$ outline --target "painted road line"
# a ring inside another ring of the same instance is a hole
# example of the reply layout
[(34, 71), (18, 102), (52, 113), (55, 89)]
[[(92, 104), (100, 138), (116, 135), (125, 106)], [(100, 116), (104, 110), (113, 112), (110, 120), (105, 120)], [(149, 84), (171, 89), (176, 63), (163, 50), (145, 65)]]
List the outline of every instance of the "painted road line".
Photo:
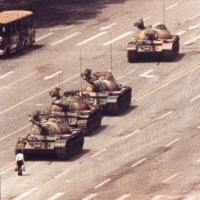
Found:
[(9, 87), (14, 84), (23, 80), (24, 79), (37, 73), (39, 71), (35, 71), (30, 74), (20, 79), (18, 79), (18, 80), (11, 83), (7, 85), (0, 88), (0, 90), (5, 88), (8, 87)]
[(152, 69), (138, 76), (148, 78), (154, 78), (156, 76), (154, 75), (147, 75), (153, 71), (155, 70), (153, 69)]
[(132, 167), (134, 167), (140, 164), (146, 160), (146, 158), (145, 158), (141, 160), (131, 166)]
[(61, 71), (59, 71), (49, 76), (44, 76), (46, 77), (42, 80), (47, 80), (53, 78), (57, 75), (63, 72)]
[(100, 29), (101, 31), (104, 30), (108, 29), (115, 25), (117, 23), (113, 23), (105, 27), (101, 27)]
[(53, 46), (63, 42), (76, 36), (80, 34), (82, 32), (76, 32), (72, 34), (56, 42), (50, 44), (50, 46)]
[(92, 158), (96, 156), (104, 151), (108, 150), (106, 149), (102, 149), (102, 150), (91, 156), (91, 158)]
[(1, 76), (0, 75), (0, 79), (6, 78), (8, 76), (13, 73), (14, 73), (14, 71), (10, 71), (12, 72), (9, 72)]
[(139, 131), (140, 130), (137, 130), (125, 136), (125, 138), (127, 138), (133, 135)]
[(195, 162), (199, 163), (200, 161), (200, 159)]
[(108, 42), (107, 42), (102, 45), (110, 45), (110, 44), (115, 42), (133, 33), (134, 32), (127, 32), (113, 39)]
[(188, 197), (185, 199), (183, 200), (193, 200), (197, 198), (195, 196), (191, 196), (189, 197)]
[(200, 126), (197, 127), (199, 130)]
[(200, 27), (200, 22), (199, 24), (192, 26), (189, 27), (189, 30), (194, 29)]
[(1, 141), (10, 136), (26, 128), (32, 124), (28, 124), (23, 127), (19, 129), (18, 130), (11, 133), (0, 139), (0, 141)]
[(181, 31), (177, 33), (175, 34), (177, 35), (181, 35), (185, 33), (187, 31)]
[(56, 194), (49, 198), (47, 199), (50, 200), (54, 200), (63, 195), (65, 193), (62, 192), (60, 192)]
[(165, 146), (166, 147), (168, 147), (173, 144), (180, 140), (180, 138), (178, 138), (176, 139), (170, 143)]
[(55, 178), (57, 178), (71, 170), (72, 169), (68, 169), (55, 176)]
[(38, 38), (36, 38), (36, 42), (40, 41), (41, 40), (54, 34), (55, 33), (49, 33), (45, 35)]
[(59, 27), (51, 28), (50, 31), (64, 30), (68, 29), (74, 25), (70, 25), (70, 26), (63, 27)]
[(159, 117), (158, 119), (161, 119), (172, 113), (174, 111), (169, 111), (169, 112)]
[(158, 200), (164, 197), (163, 195), (158, 195), (153, 198), (150, 200)]
[(176, 4), (174, 4), (170, 6), (165, 9), (166, 10), (168, 10), (178, 5)]
[(174, 82), (180, 78), (193, 71), (200, 68), (200, 63), (199, 63), (197, 64), (196, 64), (188, 68), (172, 77), (161, 83), (157, 85), (153, 88), (148, 89), (148, 90), (143, 91), (145, 92), (140, 93), (134, 97), (135, 101), (137, 101), (153, 93), (154, 93), (164, 87), (165, 87)]
[(95, 193), (91, 194), (88, 196), (82, 199), (83, 200), (89, 200), (98, 195), (98, 193)]
[(54, 86), (51, 87), (33, 96), (19, 103), (14, 105), (15, 106), (12, 106), (9, 108), (1, 112), (0, 111), (0, 115), (7, 112), (8, 111), (24, 103), (29, 101), (30, 100), (36, 98), (34, 97), (38, 97), (38, 96), (43, 94), (44, 93), (45, 93), (50, 90), (55, 88), (56, 87), (57, 87), (63, 84), (64, 83), (69, 81), (70, 80), (74, 79), (76, 77), (80, 76), (80, 74), (78, 74), (68, 79), (66, 79), (66, 80), (59, 83)]
[(193, 19), (200, 16), (200, 14), (195, 15), (197, 16), (191, 17), (188, 19)]
[(125, 194), (123, 195), (117, 199), (115, 200), (124, 200), (131, 196), (131, 194)]
[(200, 39), (200, 35), (188, 41), (183, 43), (185, 45), (189, 45), (193, 44), (196, 40)]
[(107, 33), (107, 31), (103, 31), (105, 32), (102, 32), (91, 37), (75, 45), (80, 46), (93, 40)]
[(19, 196), (13, 199), (14, 200), (20, 200), (24, 198), (25, 197), (26, 197), (32, 193), (33, 191), (37, 189), (37, 187), (36, 187), (31, 190), (27, 192), (26, 192)]
[(1, 173), (0, 171), (0, 175), (4, 174), (6, 172), (11, 169), (15, 169), (14, 168), (16, 164), (16, 162), (13, 162), (0, 169)]
[(111, 180), (112, 179), (107, 179), (107, 180), (96, 186), (93, 188), (98, 188)]
[(194, 101), (199, 98), (200, 98), (200, 95), (190, 100), (190, 102)]
[(175, 174), (165, 180), (162, 182), (165, 183), (177, 176), (179, 174)]

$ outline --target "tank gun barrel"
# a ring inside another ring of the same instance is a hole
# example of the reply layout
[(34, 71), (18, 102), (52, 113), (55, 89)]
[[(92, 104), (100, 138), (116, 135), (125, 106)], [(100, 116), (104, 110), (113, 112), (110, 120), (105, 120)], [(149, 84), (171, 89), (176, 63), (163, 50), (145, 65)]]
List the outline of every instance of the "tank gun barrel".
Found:
[(33, 123), (31, 124), (34, 124), (43, 130), (45, 130), (45, 127), (40, 124), (42, 123), (40, 123), (32, 118), (33, 117), (29, 117), (29, 121)]

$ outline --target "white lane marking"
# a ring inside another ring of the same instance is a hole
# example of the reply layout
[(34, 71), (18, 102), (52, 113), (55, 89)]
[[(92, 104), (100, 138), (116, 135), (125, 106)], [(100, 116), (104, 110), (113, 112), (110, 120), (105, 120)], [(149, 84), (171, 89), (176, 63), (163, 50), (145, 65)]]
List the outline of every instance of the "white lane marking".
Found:
[(26, 76), (21, 78), (22, 79), (18, 79), (18, 80), (11, 83), (7, 85), (2, 87), (1, 89), (0, 87), (0, 90), (8, 87), (26, 78), (33, 75), (39, 71), (34, 71), (34, 72)]
[(192, 26), (189, 27), (189, 30), (194, 29), (200, 27), (200, 22), (199, 24)]
[(42, 80), (47, 80), (53, 78), (57, 75), (63, 72), (61, 71), (59, 71), (49, 76), (44, 76), (46, 77)]
[(200, 14), (195, 15), (197, 16), (191, 17), (188, 19), (193, 19), (200, 16)]
[[(36, 97), (40, 95), (45, 93), (51, 89), (52, 89), (59, 86), (59, 85), (69, 81), (70, 80), (74, 79), (76, 77), (80, 76), (80, 74), (78, 74), (74, 75), (74, 76), (67, 79), (58, 84), (55, 85), (37, 94), (29, 98), (24, 100), (24, 101), (18, 103), (13, 106), (12, 106), (5, 110), (1, 112), (0, 111), (0, 115), (18, 106)], [(4, 139), (6, 137), (5, 135)]]
[(185, 33), (187, 31), (181, 31), (177, 33), (175, 34), (177, 35), (181, 35)]
[(138, 165), (146, 160), (146, 158), (145, 158), (141, 160), (131, 166), (132, 167), (134, 167)]
[(91, 37), (75, 45), (80, 46), (95, 39), (107, 33), (107, 31), (103, 31), (105, 32), (102, 32)]
[(197, 163), (200, 162), (200, 159), (196, 161)]
[(165, 180), (162, 182), (165, 183), (177, 176), (179, 174), (175, 174)]
[(146, 18), (142, 20), (145, 21), (151, 18), (149, 17)]
[(50, 31), (64, 30), (68, 29), (74, 25), (70, 25), (70, 26), (63, 27), (59, 27), (51, 28)]
[(38, 188), (36, 187), (31, 190), (27, 192), (26, 192), (19, 196), (13, 199), (14, 200), (20, 200), (25, 197), (26, 197), (30, 194), (35, 190)]
[(166, 147), (168, 147), (173, 144), (180, 140), (180, 138), (178, 138), (176, 139), (170, 143), (165, 146)]
[(1, 76), (0, 75), (0, 79), (6, 78), (8, 76), (13, 73), (14, 73), (14, 71), (10, 71), (12, 72), (9, 72)]
[(174, 4), (170, 6), (165, 9), (166, 10), (168, 10), (178, 5), (176, 4)]
[(169, 112), (159, 117), (158, 119), (161, 119), (172, 113), (174, 111), (169, 111)]
[(133, 135), (139, 131), (140, 130), (137, 130), (125, 136), (125, 138), (127, 138)]
[(152, 200), (158, 200), (162, 198), (163, 197), (165, 196), (162, 195), (158, 195), (151, 199)]
[(193, 200), (197, 198), (195, 196), (191, 196), (185, 199), (183, 200)]
[(196, 127), (199, 128), (200, 128), (200, 126)]
[(65, 41), (72, 38), (73, 37), (74, 37), (80, 34), (82, 32), (76, 32), (72, 34), (56, 42), (49, 44), (52, 46), (56, 45)]
[(60, 192), (56, 194), (49, 198), (47, 199), (50, 200), (54, 200), (63, 195), (65, 193), (62, 192)]
[(117, 23), (113, 23), (105, 27), (101, 27), (100, 30), (105, 30), (110, 28), (116, 24)]
[(183, 43), (183, 44), (187, 45), (191, 45), (192, 44), (197, 40), (200, 38), (200, 35), (188, 41)]
[(72, 180), (67, 180), (64, 182), (70, 183), (71, 181)]
[(107, 180), (96, 186), (93, 188), (97, 188), (103, 185), (111, 180), (112, 179), (107, 179)]
[(191, 102), (199, 98), (200, 98), (200, 95), (190, 100), (190, 102)]
[(124, 200), (130, 196), (132, 195), (130, 194), (125, 194), (123, 195), (116, 200)]
[(64, 174), (69, 171), (71, 170), (69, 169), (66, 170), (55, 176), (55, 178), (56, 178)]
[(108, 150), (106, 149), (102, 149), (102, 150), (91, 156), (91, 158), (92, 158), (96, 156), (104, 151)]
[(156, 76), (154, 75), (147, 75), (153, 71), (155, 70), (153, 69), (152, 69), (148, 71), (138, 76), (141, 76), (139, 77), (152, 78)]
[(89, 200), (98, 195), (96, 194), (98, 193), (94, 193), (92, 194), (91, 194), (88, 196), (82, 199), (83, 200)]
[(117, 41), (133, 33), (134, 32), (129, 31), (131, 32), (127, 32), (109, 41), (103, 44), (104, 45), (108, 45)]
[(38, 38), (36, 38), (36, 42), (50, 36), (55, 33), (49, 33), (45, 35)]

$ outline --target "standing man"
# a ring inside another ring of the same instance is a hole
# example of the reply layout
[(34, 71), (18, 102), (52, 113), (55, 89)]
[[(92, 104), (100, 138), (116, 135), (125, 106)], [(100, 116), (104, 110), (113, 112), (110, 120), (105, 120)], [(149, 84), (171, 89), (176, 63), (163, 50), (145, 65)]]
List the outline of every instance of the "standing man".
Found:
[(16, 164), (18, 171), (18, 175), (21, 176), (22, 174), (22, 167), (24, 164), (24, 155), (22, 154), (22, 150), (20, 150), (22, 149), (18, 150), (18, 152), (16, 156)]

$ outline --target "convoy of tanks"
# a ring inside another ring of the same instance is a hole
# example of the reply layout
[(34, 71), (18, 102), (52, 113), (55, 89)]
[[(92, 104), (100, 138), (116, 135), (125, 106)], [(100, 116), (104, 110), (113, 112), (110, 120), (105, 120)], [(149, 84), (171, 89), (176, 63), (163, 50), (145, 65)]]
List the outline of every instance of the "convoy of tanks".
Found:
[[(90, 134), (100, 128), (103, 114), (112, 116), (120, 114), (129, 108), (131, 104), (132, 91), (131, 87), (118, 84), (110, 71), (102, 72), (94, 72), (90, 69), (86, 69), (81, 75), (83, 82), (81, 90), (64, 92), (62, 96), (60, 94), (60, 88), (56, 87), (54, 90), (49, 92), (50, 96), (56, 99), (51, 103), (49, 111), (37, 111), (30, 115), (29, 119), (31, 123), (31, 127), (27, 133), (20, 136), (15, 146), (15, 155), (19, 149), (24, 153), (25, 159), (29, 159), (31, 155), (35, 155), (46, 154), (55, 155), (60, 159), (67, 160), (82, 152), (84, 143), (84, 137)], [(173, 61), (179, 52), (179, 35), (171, 35), (163, 23), (154, 27), (151, 26), (145, 27), (142, 19), (134, 24), (136, 26), (140, 29), (128, 44), (127, 49), (127, 54), (128, 62), (135, 62), (139, 57), (148, 56), (162, 56), (166, 60)]]

